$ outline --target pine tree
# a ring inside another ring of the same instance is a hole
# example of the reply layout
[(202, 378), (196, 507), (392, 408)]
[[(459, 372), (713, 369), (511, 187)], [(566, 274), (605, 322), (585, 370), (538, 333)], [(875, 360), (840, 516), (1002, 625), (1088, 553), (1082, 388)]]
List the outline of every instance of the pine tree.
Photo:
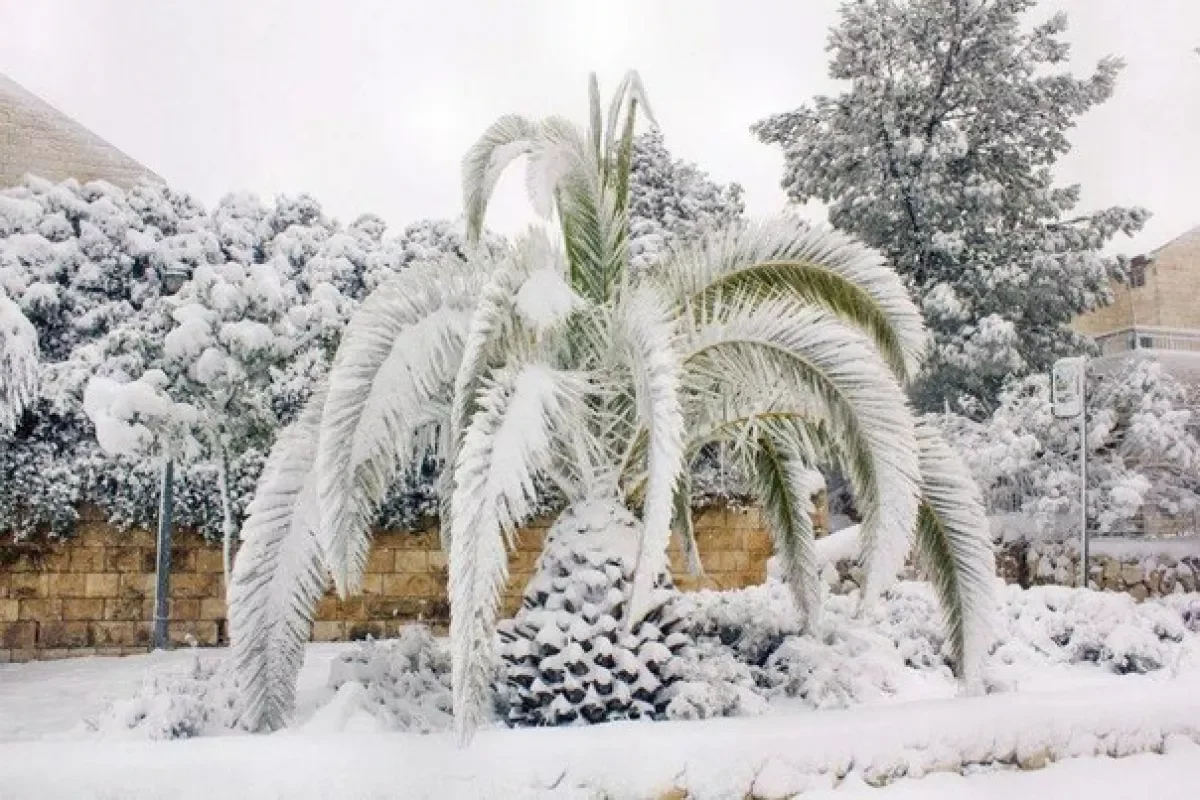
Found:
[(1144, 210), (1117, 207), (1077, 214), (1080, 186), (1055, 186), (1051, 168), (1071, 148), (1066, 135), (1080, 115), (1111, 97), (1121, 62), (1107, 57), (1090, 75), (1078, 79), (1064, 70), (1070, 47), (1060, 38), (1068, 23), (1061, 13), (1032, 28), (1025, 18), (1037, 0), (862, 0), (844, 4), (829, 43), (832, 77), (849, 83), (842, 93), (758, 122), (752, 130), (764, 142), (780, 145), (785, 156), (784, 190), (796, 202), (827, 202), (831, 222), (885, 252), (924, 309), (935, 347), (913, 394), (920, 405), (936, 410), (966, 394), (991, 408), (1007, 377), (1045, 371), (1055, 358), (1088, 348), (1090, 342), (1065, 328), (1073, 316), (1107, 302), (1109, 277), (1120, 276), (1123, 262), (1100, 253), (1115, 234), (1137, 232), (1148, 216)]

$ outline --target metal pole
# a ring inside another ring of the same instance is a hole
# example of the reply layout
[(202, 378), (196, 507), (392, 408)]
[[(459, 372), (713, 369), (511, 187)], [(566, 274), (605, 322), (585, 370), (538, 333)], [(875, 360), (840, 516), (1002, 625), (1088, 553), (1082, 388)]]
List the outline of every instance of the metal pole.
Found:
[(1087, 589), (1089, 581), (1089, 545), (1087, 503), (1087, 431), (1086, 414), (1087, 392), (1087, 358), (1083, 357), (1080, 364), (1079, 376), (1080, 386), (1080, 503), (1080, 532), (1081, 538), (1080, 587)]
[(164, 463), (160, 493), (160, 503), (157, 534), (156, 578), (152, 645), (152, 649), (166, 649), (169, 643), (168, 630), (168, 607), (171, 549), (171, 527), (173, 499), (173, 460), (169, 451), (164, 454)]

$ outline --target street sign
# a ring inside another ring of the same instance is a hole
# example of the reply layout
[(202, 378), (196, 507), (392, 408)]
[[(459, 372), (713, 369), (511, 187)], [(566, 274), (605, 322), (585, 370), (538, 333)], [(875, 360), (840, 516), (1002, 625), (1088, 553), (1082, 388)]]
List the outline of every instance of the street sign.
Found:
[(1051, 396), (1054, 416), (1063, 419), (1072, 419), (1078, 417), (1083, 409), (1085, 359), (1077, 357), (1061, 359), (1053, 365), (1051, 380)]

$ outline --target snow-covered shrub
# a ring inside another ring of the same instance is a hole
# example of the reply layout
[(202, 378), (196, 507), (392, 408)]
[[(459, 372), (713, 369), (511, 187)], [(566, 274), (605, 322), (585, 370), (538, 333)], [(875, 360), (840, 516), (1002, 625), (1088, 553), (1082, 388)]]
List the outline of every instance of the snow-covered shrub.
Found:
[(155, 668), (147, 674), (138, 693), (132, 698), (111, 704), (100, 717), (85, 723), (89, 729), (106, 736), (123, 736), (156, 740), (189, 738), (230, 732), (236, 724), (233, 701), (237, 690), (223, 659), (193, 657), (184, 665), (172, 668)]
[[(1147, 507), (1170, 515), (1200, 510), (1200, 442), (1187, 388), (1151, 359), (1135, 359), (1109, 370), (1092, 369), (1088, 394), (1089, 458), (1088, 515), (1099, 532), (1120, 532), (1137, 527), (1133, 520)], [(936, 416), (937, 423), (968, 465), (992, 511), (1028, 513), (1044, 528), (1052, 530), (1057, 519), (1077, 519), (1079, 484), (1077, 421), (1055, 419), (1051, 410), (1048, 377), (1039, 374), (1014, 383), (1003, 392), (994, 414), (980, 422), (953, 413)]]
[(703, 591), (686, 595), (682, 600), (688, 620), (688, 632), (696, 641), (714, 640), (731, 650), (741, 661), (754, 666), (762, 666), (786, 637), (798, 633), (801, 627), (798, 613), (786, 586), (781, 582), (772, 579), (765, 584), (736, 591)]
[(753, 669), (725, 645), (715, 641), (702, 641), (681, 650), (678, 658), (672, 662), (669, 674), (674, 680), (663, 693), (666, 699), (665, 718), (678, 720), (703, 719), (727, 716), (749, 716), (765, 713), (768, 704), (757, 688)]
[(346, 686), (355, 682), (365, 688), (361, 700), (364, 709), (373, 715), (384, 729), (426, 733), (450, 729), (452, 718), (449, 653), (445, 640), (435, 638), (426, 626), (413, 624), (402, 628), (397, 638), (378, 641), (367, 639), (350, 651), (340, 655), (331, 663), (328, 687), (342, 692)]

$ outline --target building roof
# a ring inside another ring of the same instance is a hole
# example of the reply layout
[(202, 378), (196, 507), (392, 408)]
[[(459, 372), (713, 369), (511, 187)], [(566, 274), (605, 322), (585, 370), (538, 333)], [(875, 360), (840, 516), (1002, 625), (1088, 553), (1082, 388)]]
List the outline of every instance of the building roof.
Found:
[(0, 188), (19, 184), (25, 175), (31, 174), (54, 181), (76, 178), (81, 181), (101, 179), (120, 186), (128, 187), (143, 179), (162, 181), (158, 175), (4, 75), (0, 73)]

